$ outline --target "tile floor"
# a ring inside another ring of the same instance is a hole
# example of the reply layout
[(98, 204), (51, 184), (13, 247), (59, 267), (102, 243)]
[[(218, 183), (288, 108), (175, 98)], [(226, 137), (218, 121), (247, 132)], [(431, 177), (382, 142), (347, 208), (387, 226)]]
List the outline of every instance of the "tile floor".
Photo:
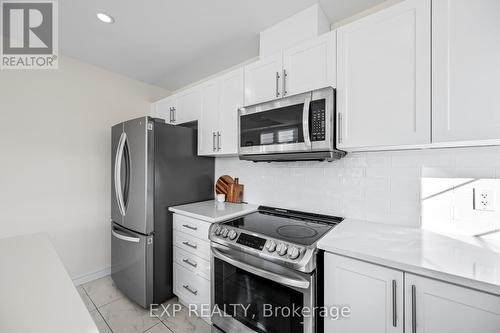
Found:
[[(101, 333), (210, 333), (211, 330), (210, 325), (200, 318), (190, 315), (185, 307), (175, 316), (160, 316), (162, 312), (161, 306), (157, 313), (158, 316), (150, 317), (149, 309), (144, 309), (128, 300), (115, 286), (111, 278), (108, 276), (87, 283), (77, 288), (80, 295)], [(178, 303), (176, 299), (172, 299), (166, 303)]]

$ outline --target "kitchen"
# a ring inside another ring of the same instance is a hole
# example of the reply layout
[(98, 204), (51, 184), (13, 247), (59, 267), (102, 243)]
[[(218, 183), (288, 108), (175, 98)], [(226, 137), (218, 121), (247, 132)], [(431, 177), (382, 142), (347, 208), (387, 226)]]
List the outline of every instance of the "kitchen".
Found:
[[(0, 254), (1, 265), (0, 332), (412, 332), (500, 332), (500, 186), (500, 128), (495, 98), (500, 84), (499, 3), (494, 0), (449, 0), (275, 1), (158, 2), (140, 5), (120, 1), (93, 2), (44, 2), (52, 4), (52, 33), (60, 34), (50, 44), (58, 68), (7, 68), (23, 62), (3, 62), (0, 71), (2, 176)], [(9, 35), (19, 25), (27, 3), (2, 1), (3, 31), (2, 56), (23, 45)], [(33, 7), (28, 14), (30, 41), (45, 43), (46, 36), (31, 24), (32, 11), (44, 16), (46, 7)]]

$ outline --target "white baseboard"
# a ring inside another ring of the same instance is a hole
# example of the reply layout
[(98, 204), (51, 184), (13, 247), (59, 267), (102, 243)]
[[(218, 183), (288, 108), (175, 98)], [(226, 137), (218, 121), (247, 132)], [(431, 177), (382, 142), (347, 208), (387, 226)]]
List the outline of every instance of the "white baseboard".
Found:
[(75, 286), (79, 286), (80, 285), (91, 281), (111, 274), (111, 267), (108, 267), (101, 270), (86, 274), (76, 278), (73, 278), (72, 280)]

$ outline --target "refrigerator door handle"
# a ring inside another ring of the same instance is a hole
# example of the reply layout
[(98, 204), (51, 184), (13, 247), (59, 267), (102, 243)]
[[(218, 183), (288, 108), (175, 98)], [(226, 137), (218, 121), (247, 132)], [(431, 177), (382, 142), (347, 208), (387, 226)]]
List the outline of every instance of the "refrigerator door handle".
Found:
[(115, 189), (116, 200), (117, 200), (119, 210), (122, 216), (125, 216), (125, 206), (123, 196), (123, 190), (121, 182), (121, 178), (122, 162), (125, 146), (127, 136), (125, 132), (123, 132), (120, 137), (118, 145), (117, 152), (115, 158), (115, 167), (114, 171)]
[(123, 240), (129, 242), (139, 243), (140, 242), (140, 238), (133, 237), (127, 236), (124, 235), (118, 232), (113, 228), (112, 231), (112, 235), (117, 238), (121, 240)]

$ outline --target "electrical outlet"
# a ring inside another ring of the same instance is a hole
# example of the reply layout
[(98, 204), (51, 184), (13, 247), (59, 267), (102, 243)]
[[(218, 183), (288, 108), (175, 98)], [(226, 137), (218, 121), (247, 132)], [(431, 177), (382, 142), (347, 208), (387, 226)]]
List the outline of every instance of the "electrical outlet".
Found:
[(485, 211), (494, 211), (495, 194), (494, 190), (488, 189), (482, 189), (474, 188), (473, 193), (474, 202), (473, 200), (474, 210)]

